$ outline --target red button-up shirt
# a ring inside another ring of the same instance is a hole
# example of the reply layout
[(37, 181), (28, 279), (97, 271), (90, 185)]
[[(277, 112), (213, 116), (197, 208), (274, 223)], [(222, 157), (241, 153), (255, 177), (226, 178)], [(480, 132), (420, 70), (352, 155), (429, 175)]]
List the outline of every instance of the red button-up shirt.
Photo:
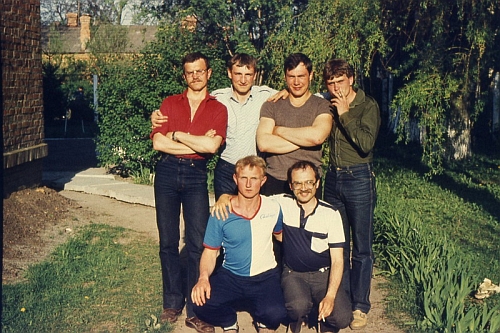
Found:
[[(187, 96), (187, 89), (182, 94), (174, 95), (168, 97), (164, 99), (161, 105), (160, 110), (163, 115), (168, 117), (168, 121), (161, 126), (153, 129), (150, 135), (151, 140), (157, 132), (165, 135), (169, 132), (180, 131), (188, 133), (192, 135), (196, 135), (203, 136), (209, 129), (214, 129), (217, 135), (221, 136), (224, 142), (226, 137), (227, 119), (227, 110), (224, 105), (208, 94), (199, 106), (192, 121), (191, 120), (191, 110)], [(191, 154), (189, 155), (175, 155), (178, 157), (194, 159), (202, 159), (207, 158), (206, 154)]]

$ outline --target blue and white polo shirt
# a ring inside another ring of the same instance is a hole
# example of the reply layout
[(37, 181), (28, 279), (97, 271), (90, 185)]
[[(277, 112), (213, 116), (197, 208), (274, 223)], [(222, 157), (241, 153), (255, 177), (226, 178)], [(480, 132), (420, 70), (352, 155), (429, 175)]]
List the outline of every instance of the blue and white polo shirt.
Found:
[(204, 246), (211, 249), (223, 249), (223, 267), (235, 274), (241, 276), (254, 276), (267, 271), (277, 266), (273, 250), (273, 245), (272, 241), (273, 233), (278, 234), (282, 232), (282, 215), (280, 206), (276, 201), (271, 198), (261, 196), (261, 201), (260, 206), (255, 215), (249, 219), (231, 212), (228, 218), (224, 221), (211, 216), (209, 219), (204, 240)]

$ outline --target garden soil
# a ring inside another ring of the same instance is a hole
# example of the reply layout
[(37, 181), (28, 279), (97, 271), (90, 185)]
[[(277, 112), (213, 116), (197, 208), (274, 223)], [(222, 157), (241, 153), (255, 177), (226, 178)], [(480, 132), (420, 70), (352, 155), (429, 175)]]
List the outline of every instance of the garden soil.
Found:
[[(81, 226), (93, 222), (97, 222), (132, 229), (145, 234), (158, 241), (154, 208), (146, 206), (125, 203), (111, 198), (101, 196), (69, 191), (58, 192), (48, 187), (38, 187), (40, 188), (22, 190), (14, 193), (8, 198), (3, 200), (3, 252), (2, 283), (15, 283), (23, 280), (23, 275), (28, 266), (46, 259), (56, 246), (64, 242)], [(383, 280), (379, 277), (374, 277), (371, 296), (372, 308), (369, 314), (369, 324), (366, 328), (357, 332), (364, 333), (373, 332), (398, 333), (404, 332), (391, 324), (384, 314), (385, 308), (384, 298), (387, 294), (381, 286)], [(255, 332), (250, 316), (245, 312), (240, 312), (238, 316), (240, 327), (240, 332), (245, 333)], [(184, 325), (184, 313), (176, 325), (173, 333), (190, 332), (196, 332)], [(313, 332), (316, 330), (305, 328), (301, 332)], [(277, 332), (286, 332), (286, 328), (282, 326)], [(340, 332), (346, 332), (351, 331), (348, 327)], [(217, 328), (216, 333), (222, 332), (221, 328)]]

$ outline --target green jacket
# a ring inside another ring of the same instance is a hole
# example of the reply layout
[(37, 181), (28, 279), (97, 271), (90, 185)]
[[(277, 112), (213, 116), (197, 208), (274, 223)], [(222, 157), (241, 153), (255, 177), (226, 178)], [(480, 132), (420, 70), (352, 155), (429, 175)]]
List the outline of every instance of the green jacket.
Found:
[(329, 166), (334, 167), (344, 167), (359, 164), (372, 162), (373, 158), (373, 150), (381, 122), (380, 115), (380, 111), (377, 102), (370, 96), (366, 95), (364, 91), (358, 88), (356, 90), (356, 97), (350, 105), (348, 112), (339, 117), (335, 108), (332, 108), (334, 118), (334, 122), (329, 139), (330, 149)]

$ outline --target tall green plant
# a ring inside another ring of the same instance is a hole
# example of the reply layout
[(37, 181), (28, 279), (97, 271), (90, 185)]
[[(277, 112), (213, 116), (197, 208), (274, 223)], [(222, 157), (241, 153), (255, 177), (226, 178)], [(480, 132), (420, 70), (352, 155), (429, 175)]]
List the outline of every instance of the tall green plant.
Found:
[(470, 258), (457, 249), (449, 239), (441, 234), (427, 229), (418, 217), (411, 214), (379, 213), (377, 217), (377, 226), (375, 243), (374, 247), (379, 259), (379, 263), (386, 273), (399, 278), (409, 293), (413, 293), (415, 302), (420, 312), (415, 326), (421, 332), (489, 332), (496, 333), (500, 323), (500, 304), (489, 307), (489, 303), (475, 304), (468, 299), (469, 294), (474, 290), (474, 280), (471, 271), (471, 262)]
[(459, 82), (451, 76), (443, 76), (438, 74), (436, 69), (432, 69), (428, 72), (417, 70), (411, 80), (400, 90), (395, 98), (392, 102), (392, 108), (398, 111), (393, 114), (393, 120), (397, 120), (398, 141), (410, 142), (412, 138), (413, 129), (410, 125), (414, 119), (418, 119), (418, 125), (422, 138), (421, 143), (423, 150), (423, 162), (430, 167), (430, 174), (442, 173), (443, 169), (443, 158), (445, 151), (445, 142), (447, 138), (447, 115), (451, 107), (450, 101), (454, 92), (458, 89)]
[(267, 76), (270, 84), (277, 86), (282, 84), (283, 72), (282, 67), (284, 58), (290, 53), (301, 52), (308, 55), (313, 61), (316, 73), (313, 91), (319, 91), (322, 86), (322, 72), (324, 63), (332, 57), (343, 58), (350, 62), (357, 70), (358, 76), (357, 80), (360, 85), (365, 76), (370, 76), (370, 70), (373, 65), (374, 57), (377, 53), (386, 51), (386, 43), (379, 14), (380, 10), (378, 1), (361, 1), (333, 0), (323, 1), (315, 0), (309, 1), (303, 12), (295, 13), (293, 8), (283, 8), (281, 15), (281, 25), (270, 37), (267, 43), (264, 60), (268, 69)]

